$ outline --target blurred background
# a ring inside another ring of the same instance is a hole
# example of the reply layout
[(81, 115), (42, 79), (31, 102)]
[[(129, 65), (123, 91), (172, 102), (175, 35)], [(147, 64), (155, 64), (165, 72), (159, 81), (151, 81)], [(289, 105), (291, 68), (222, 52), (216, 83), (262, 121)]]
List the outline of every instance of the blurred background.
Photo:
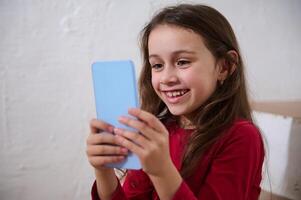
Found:
[[(140, 72), (141, 61), (138, 42), (140, 31), (155, 12), (164, 6), (179, 3), (202, 3), (215, 7), (230, 21), (238, 39), (245, 63), (250, 95), (256, 120), (267, 140), (268, 146), (268, 160), (264, 174), (263, 189), (267, 192), (263, 193), (262, 199), (268, 199), (271, 190), (276, 198), (301, 199), (301, 159), (299, 155), (301, 143), (301, 78), (301, 62), (300, 58), (301, 48), (301, 0), (231, 0), (223, 1), (215, 0), (193, 1), (131, 0), (51, 0), (0, 0), (0, 200), (25, 200), (46, 199), (44, 200), (89, 199), (91, 186), (94, 180), (93, 170), (86, 158), (85, 151), (90, 119), (95, 118), (95, 109), (90, 66), (94, 61), (109, 60), (132, 59), (136, 66), (136, 73)], [(270, 174), (269, 180), (266, 171)]]

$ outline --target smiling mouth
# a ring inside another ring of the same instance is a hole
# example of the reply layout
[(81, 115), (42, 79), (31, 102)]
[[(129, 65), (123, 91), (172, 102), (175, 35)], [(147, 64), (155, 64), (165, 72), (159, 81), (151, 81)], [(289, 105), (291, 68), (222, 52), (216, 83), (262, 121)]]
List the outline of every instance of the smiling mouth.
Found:
[(183, 89), (185, 90), (178, 90), (168, 91), (164, 91), (164, 92), (168, 98), (173, 98), (180, 97), (184, 95), (190, 90), (187, 89)]

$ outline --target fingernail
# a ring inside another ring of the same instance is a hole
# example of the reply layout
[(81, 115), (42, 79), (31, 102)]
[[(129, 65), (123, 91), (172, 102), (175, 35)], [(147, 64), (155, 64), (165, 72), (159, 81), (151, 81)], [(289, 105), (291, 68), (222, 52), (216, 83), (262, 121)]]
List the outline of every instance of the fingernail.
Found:
[(108, 129), (109, 132), (113, 132), (114, 131), (114, 127), (113, 126), (109, 126)]
[(128, 151), (129, 150), (125, 148), (121, 148), (122, 153), (127, 153)]
[(127, 119), (123, 116), (121, 116), (117, 119), (120, 120), (124, 120)]
[(121, 129), (117, 128), (114, 128), (114, 133), (117, 134), (121, 134)]
[(128, 111), (130, 113), (137, 113), (138, 109), (136, 108), (129, 108)]
[(126, 121), (126, 117), (122, 116), (121, 115), (118, 119), (119, 121), (124, 122)]

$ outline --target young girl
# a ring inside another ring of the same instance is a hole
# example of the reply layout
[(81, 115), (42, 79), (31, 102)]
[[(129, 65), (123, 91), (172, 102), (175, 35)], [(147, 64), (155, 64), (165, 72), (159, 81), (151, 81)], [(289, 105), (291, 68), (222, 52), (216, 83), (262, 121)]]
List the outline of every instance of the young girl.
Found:
[[(91, 133), (87, 140), (87, 155), (90, 163), (95, 169), (96, 181), (92, 189), (92, 199), (141, 200), (153, 199), (170, 200), (190, 200), (194, 199), (215, 200), (257, 200), (260, 193), (261, 174), (264, 157), (264, 149), (261, 135), (252, 121), (249, 103), (247, 98), (244, 74), (244, 68), (236, 38), (230, 25), (223, 15), (209, 6), (181, 4), (173, 7), (167, 7), (157, 14), (143, 30), (142, 35), (142, 50), (144, 62), (139, 82), (141, 109), (129, 109), (129, 114), (139, 120), (122, 116), (118, 119), (122, 123), (138, 130), (139, 134), (113, 127), (104, 121), (94, 120), (90, 121)], [(129, 170), (122, 186), (116, 177), (113, 169), (105, 168), (106, 164), (122, 161), (130, 150), (139, 157), (143, 170)], [(102, 131), (111, 132), (112, 134), (98, 134)]]

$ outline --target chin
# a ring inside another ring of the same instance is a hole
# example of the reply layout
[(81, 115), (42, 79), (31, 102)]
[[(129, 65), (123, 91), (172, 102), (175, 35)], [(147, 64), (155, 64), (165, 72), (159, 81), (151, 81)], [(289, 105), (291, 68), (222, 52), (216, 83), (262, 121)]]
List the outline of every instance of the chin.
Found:
[(179, 116), (187, 114), (187, 111), (183, 109), (169, 108), (168, 108), (171, 114), (175, 116)]
[(171, 114), (175, 116), (186, 116), (186, 115), (188, 116), (194, 112), (197, 108), (198, 107), (187, 106), (183, 106), (177, 105), (179, 106), (170, 105), (166, 107), (168, 108), (168, 109)]

